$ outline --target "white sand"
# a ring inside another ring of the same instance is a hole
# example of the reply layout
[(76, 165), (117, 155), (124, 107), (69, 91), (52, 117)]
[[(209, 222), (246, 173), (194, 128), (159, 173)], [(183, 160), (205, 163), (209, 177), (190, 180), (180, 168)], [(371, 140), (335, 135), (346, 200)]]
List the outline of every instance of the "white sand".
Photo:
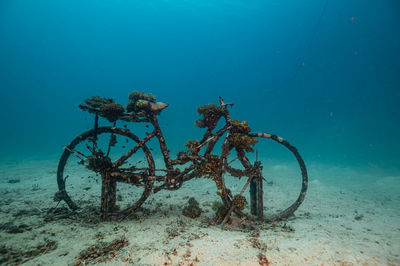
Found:
[[(162, 265), (166, 263), (173, 265), (186, 265), (192, 262), (196, 265), (259, 265), (258, 253), (264, 253), (273, 265), (400, 265), (400, 176), (385, 177), (362, 174), (350, 169), (328, 167), (319, 165), (308, 165), (310, 176), (310, 186), (305, 202), (296, 213), (296, 217), (287, 222), (287, 226), (294, 229), (294, 232), (282, 232), (283, 223), (279, 223), (275, 229), (261, 230), (259, 238), (251, 237), (252, 232), (226, 231), (217, 226), (204, 227), (201, 222), (207, 217), (213, 217), (212, 202), (217, 199), (214, 184), (209, 180), (193, 180), (185, 184), (183, 188), (174, 192), (161, 192), (151, 196), (143, 207), (158, 211), (137, 219), (122, 222), (82, 223), (66, 219), (44, 222), (44, 213), (48, 208), (55, 207), (53, 196), (57, 190), (55, 173), (57, 161), (29, 161), (21, 163), (0, 164), (0, 224), (12, 221), (15, 225), (26, 224), (32, 228), (29, 232), (12, 234), (2, 230), (0, 234), (1, 243), (11, 250), (29, 250), (43, 242), (45, 238), (56, 241), (57, 249), (28, 260), (26, 265), (70, 265), (75, 263), (80, 252), (99, 241), (98, 233), (105, 235), (101, 241), (109, 242), (124, 235), (130, 244), (117, 252), (115, 257), (104, 264), (111, 265), (139, 264)], [(200, 203), (205, 212), (197, 219), (190, 219), (181, 214), (183, 206), (187, 201), (188, 196), (194, 196)], [(99, 190), (89, 189), (86, 197), (99, 199)], [(262, 251), (252, 246), (254, 239), (258, 239), (260, 246), (266, 250)], [(32, 213), (14, 217), (19, 210), (28, 210)], [(10, 179), (17, 179), (21, 182), (10, 184)], [(177, 233), (176, 237), (170, 238), (171, 233)], [(355, 216), (363, 217), (356, 221)]]

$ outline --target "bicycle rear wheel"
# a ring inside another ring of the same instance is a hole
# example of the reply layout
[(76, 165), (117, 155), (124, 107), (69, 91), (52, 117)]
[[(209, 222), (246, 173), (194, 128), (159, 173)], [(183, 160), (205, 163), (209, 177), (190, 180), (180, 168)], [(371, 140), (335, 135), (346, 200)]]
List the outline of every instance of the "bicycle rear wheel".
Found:
[[(297, 149), (287, 141), (282, 138), (272, 134), (266, 133), (250, 133), (249, 136), (257, 139), (258, 141), (254, 148), (255, 152), (246, 153), (242, 150), (236, 150), (236, 154), (232, 151), (228, 158), (230, 170), (235, 169), (244, 172), (252, 172), (252, 174), (247, 174), (244, 178), (239, 179), (229, 174), (225, 176), (225, 186), (230, 190), (232, 195), (239, 194), (241, 190), (250, 178), (257, 177), (254, 171), (248, 171), (256, 166), (256, 163), (260, 165), (258, 175), (263, 179), (262, 194), (257, 191), (256, 202), (262, 200), (263, 204), (257, 206), (262, 208), (263, 217), (257, 217), (263, 221), (270, 222), (286, 219), (293, 215), (304, 200), (308, 185), (308, 176), (305, 164)], [(240, 215), (253, 216), (248, 213), (256, 215), (253, 207), (248, 204), (243, 211), (234, 211)], [(254, 187), (257, 185), (250, 183), (243, 195), (248, 203), (251, 203), (249, 189), (260, 189)], [(265, 153), (272, 154), (272, 156), (267, 157)], [(235, 158), (239, 158), (239, 160), (234, 161)], [(286, 148), (282, 150), (282, 145)], [(288, 154), (287, 150), (291, 151)], [(293, 161), (293, 154), (295, 158)]]
[[(62, 155), (59, 161), (57, 172), (57, 181), (59, 190), (58, 194), (60, 199), (63, 199), (72, 210), (95, 204), (100, 205), (101, 182), (99, 177), (101, 169), (96, 169), (87, 158), (92, 158), (100, 152), (105, 164), (111, 164), (117, 160), (140, 141), (138, 137), (128, 130), (114, 127), (99, 127), (97, 131), (96, 147), (93, 149), (95, 134), (95, 130), (90, 130), (79, 135), (66, 146)], [(129, 173), (139, 175), (143, 175), (143, 179), (139, 180), (133, 184), (122, 184), (118, 186), (118, 200), (120, 204), (126, 204), (127, 210), (133, 211), (139, 208), (150, 195), (152, 188), (152, 183), (144, 177), (155, 174), (155, 166), (153, 158), (147, 146), (143, 145), (141, 148), (126, 160), (125, 164), (129, 169)], [(129, 183), (129, 179), (122, 182)]]

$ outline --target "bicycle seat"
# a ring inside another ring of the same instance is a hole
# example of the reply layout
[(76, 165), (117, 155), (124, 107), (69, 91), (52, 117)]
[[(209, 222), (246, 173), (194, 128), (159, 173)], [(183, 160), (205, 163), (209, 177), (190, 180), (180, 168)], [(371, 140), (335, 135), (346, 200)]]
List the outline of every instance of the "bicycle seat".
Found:
[(157, 113), (158, 114), (164, 109), (169, 106), (167, 103), (163, 102), (158, 102), (152, 103), (154, 102), (149, 102), (149, 106), (152, 111)]

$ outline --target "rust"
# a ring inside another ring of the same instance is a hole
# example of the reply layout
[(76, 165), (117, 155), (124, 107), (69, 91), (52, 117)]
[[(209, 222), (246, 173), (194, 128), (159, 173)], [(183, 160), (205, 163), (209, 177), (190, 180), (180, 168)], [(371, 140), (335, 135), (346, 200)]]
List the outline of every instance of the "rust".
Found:
[[(108, 220), (116, 216), (123, 219), (139, 209), (151, 194), (163, 190), (176, 190), (182, 187), (183, 183), (194, 178), (210, 178), (215, 182), (218, 194), (221, 198), (224, 209), (223, 216), (218, 219), (222, 225), (228, 222), (232, 213), (253, 220), (257, 219), (268, 222), (286, 219), (294, 213), (303, 201), (307, 190), (308, 182), (308, 177), (305, 163), (295, 147), (282, 138), (270, 133), (252, 133), (247, 121), (231, 120), (228, 108), (232, 107), (234, 103), (225, 103), (220, 96), (218, 105), (206, 105), (198, 108), (198, 112), (203, 117), (195, 122), (198, 127), (205, 129), (205, 133), (200, 140), (189, 140), (186, 145), (187, 149), (179, 152), (176, 158), (172, 159), (160, 126), (158, 120), (158, 116), (169, 104), (157, 102), (154, 95), (140, 92), (132, 92), (129, 98), (129, 102), (125, 108), (115, 103), (113, 99), (95, 96), (87, 100), (78, 107), (95, 115), (94, 128), (79, 135), (66, 146), (60, 159), (57, 171), (58, 193), (60, 199), (64, 200), (71, 209), (80, 208), (70, 196), (66, 188), (65, 166), (70, 158), (75, 157), (79, 158), (79, 164), (100, 175), (102, 180), (100, 215), (102, 220)], [(263, 166), (259, 160), (252, 161), (245, 155), (254, 151), (258, 142), (263, 139), (269, 139), (283, 145), (293, 153), (300, 167), (302, 184), (298, 198), (286, 209), (269, 217), (263, 217)], [(125, 183), (142, 188), (142, 196), (128, 208), (124, 210), (117, 210), (116, 203), (117, 183)], [(117, 120), (134, 123), (146, 123), (153, 126), (153, 131), (147, 132), (145, 138), (140, 138), (125, 126), (121, 128), (116, 126)], [(113, 161), (109, 155), (117, 143), (117, 137), (126, 138), (126, 145), (129, 139), (135, 143), (123, 154)], [(147, 146), (148, 142), (153, 139), (157, 140), (162, 155), (165, 168), (156, 169), (152, 152)], [(225, 181), (226, 172), (234, 178), (247, 178), (246, 182), (239, 194), (233, 195)], [(143, 158), (136, 162), (146, 165), (125, 166), (139, 151), (143, 153)], [(227, 159), (229, 155), (235, 155), (243, 169), (238, 169), (231, 166)], [(243, 194), (250, 185), (250, 214), (244, 212), (247, 202)], [(101, 135), (109, 137), (108, 146), (102, 151), (98, 140)], [(105, 118), (114, 124), (110, 127), (99, 127), (99, 116)], [(222, 139), (221, 153), (216, 155), (214, 149), (217, 142)], [(81, 151), (76, 147), (83, 142), (87, 147), (86, 151)], [(218, 122), (222, 118), (226, 121), (220, 129), (216, 129)]]

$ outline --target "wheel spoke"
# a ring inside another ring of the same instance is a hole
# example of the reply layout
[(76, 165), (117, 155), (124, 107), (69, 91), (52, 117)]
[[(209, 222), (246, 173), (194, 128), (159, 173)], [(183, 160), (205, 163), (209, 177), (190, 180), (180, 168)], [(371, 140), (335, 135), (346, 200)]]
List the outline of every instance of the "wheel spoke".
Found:
[[(246, 212), (250, 211), (249, 207), (251, 207), (251, 213), (266, 221), (274, 221), (288, 218), (294, 213), (303, 201), (307, 188), (307, 173), (304, 162), (295, 147), (285, 140), (275, 135), (264, 133), (248, 134), (258, 140), (254, 154), (250, 152), (246, 153), (241, 149), (236, 149), (236, 156), (230, 153), (229, 163), (224, 167), (229, 175), (225, 177), (224, 187), (234, 195), (243, 195), (249, 198), (245, 192), (251, 183), (250, 190), (254, 195), (250, 196), (250, 206), (248, 206), (242, 211), (235, 208), (232, 203), (232, 196), (227, 193), (221, 193), (222, 200), (229, 211), (223, 222), (227, 221), (231, 211), (236, 212), (239, 216), (244, 215), (251, 218)], [(259, 155), (259, 151), (268, 150), (273, 156), (282, 158), (282, 161), (275, 161)], [(270, 180), (270, 175), (275, 174), (276, 178), (267, 183), (267, 187), (263, 188), (262, 181), (266, 181), (266, 173), (268, 173), (268, 180)], [(239, 181), (242, 176), (248, 177), (244, 185)], [(298, 179), (289, 178), (297, 171)], [(259, 216), (267, 209), (268, 216)], [(298, 166), (292, 165), (295, 161)], [(263, 193), (266, 188), (268, 193)], [(267, 205), (264, 209), (263, 202)], [(300, 166), (300, 174), (297, 167)], [(234, 161), (239, 158), (239, 162)], [(300, 194), (296, 193), (300, 190)], [(295, 158), (293, 161), (293, 154)], [(254, 186), (252, 181), (254, 179)]]
[[(142, 141), (135, 135), (128, 130), (112, 127), (101, 127), (97, 129), (95, 143), (93, 140), (94, 134), (94, 130), (88, 131), (78, 136), (66, 147), (64, 152), (60, 159), (57, 174), (57, 180), (60, 192), (62, 192), (65, 201), (71, 209), (76, 209), (78, 206), (83, 207), (87, 204), (93, 205), (93, 200), (99, 201), (101, 195), (94, 195), (85, 191), (92, 190), (94, 186), (100, 186), (100, 180), (94, 176), (102, 176), (108, 171), (107, 168), (103, 168), (104, 162), (111, 161), (108, 167), (112, 167), (113, 162), (126, 153), (126, 145), (112, 145), (117, 143), (117, 137), (122, 144), (121, 139), (126, 139), (127, 145), (136, 144)], [(153, 158), (148, 148), (143, 144), (136, 149), (136, 152), (125, 158), (125, 162), (135, 165), (131, 169), (132, 173), (142, 171), (146, 174), (139, 178), (137, 182), (130, 184), (118, 182), (118, 193), (123, 195), (118, 203), (127, 205), (126, 209), (132, 211), (140, 207), (150, 194), (152, 187), (151, 183), (147, 181), (147, 176), (155, 176), (155, 166)], [(113, 168), (113, 173), (123, 172), (123, 169)], [(80, 166), (75, 163), (78, 159)], [(110, 205), (110, 210), (115, 208)], [(86, 155), (87, 151), (92, 154)], [(117, 175), (115, 181), (119, 180)], [(108, 151), (105, 155), (103, 151)], [(111, 205), (115, 204), (112, 200)], [(106, 204), (107, 208), (110, 204)]]
[[(67, 146), (63, 148), (67, 150), (70, 152), (78, 158), (82, 160), (83, 160), (87, 159), (87, 156), (79, 151), (73, 149), (69, 149)], [(82, 158), (81, 156), (85, 157), (85, 159)]]
[(116, 136), (113, 134), (111, 134), (109, 142), (106, 156), (108, 157), (110, 153), (111, 149), (111, 146), (114, 146), (116, 143)]

